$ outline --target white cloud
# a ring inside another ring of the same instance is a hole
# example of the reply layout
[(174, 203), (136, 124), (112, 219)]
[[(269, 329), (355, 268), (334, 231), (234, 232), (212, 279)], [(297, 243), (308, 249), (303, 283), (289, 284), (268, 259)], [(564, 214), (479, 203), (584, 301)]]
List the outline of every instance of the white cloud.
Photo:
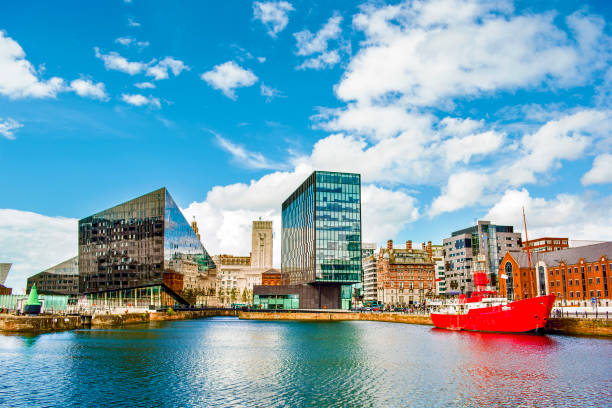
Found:
[(142, 89), (151, 89), (155, 88), (155, 84), (154, 84), (150, 82), (140, 82), (142, 83), (137, 83), (133, 85), (136, 87)]
[(301, 70), (310, 69), (320, 70), (333, 67), (335, 65), (340, 61), (340, 56), (337, 50), (334, 50), (329, 52), (325, 52), (315, 57), (307, 59), (295, 69)]
[(375, 242), (382, 243), (389, 239), (393, 239), (406, 225), (415, 221), (419, 218), (419, 212), (416, 199), (401, 191), (394, 191), (373, 185), (366, 185), (362, 187), (362, 236), (364, 242)]
[(18, 43), (6, 35), (4, 31), (0, 30), (0, 94), (5, 95), (12, 99), (29, 98), (27, 97), (40, 98), (54, 97), (64, 89), (64, 80), (58, 77), (53, 77), (47, 80), (40, 79), (41, 74), (35, 70), (34, 66), (25, 58), (25, 52)]
[(342, 17), (336, 12), (315, 35), (307, 29), (294, 34), (297, 42), (297, 55), (304, 56), (316, 55), (307, 59), (296, 68), (301, 70), (306, 69), (314, 69), (318, 70), (332, 67), (340, 61), (340, 55), (338, 50), (328, 50), (328, 45), (329, 41), (337, 39), (341, 32), (340, 25), (342, 21)]
[(492, 131), (487, 131), (482, 133), (471, 134), (463, 137), (455, 137), (445, 140), (440, 147), (446, 158), (446, 163), (449, 167), (459, 162), (466, 164), (470, 161), (473, 156), (480, 155), (486, 155), (496, 151), (503, 145), (505, 134)]
[(135, 45), (140, 48), (144, 48), (149, 46), (151, 44), (147, 41), (137, 41), (135, 38), (131, 37), (120, 37), (115, 40), (115, 44), (116, 43), (126, 46)]
[(490, 181), (487, 175), (473, 171), (467, 171), (453, 174), (449, 177), (447, 185), (443, 190), (442, 194), (434, 200), (429, 211), (430, 216), (434, 216), (446, 212), (451, 212), (475, 203), (482, 197), (486, 184)]
[[(204, 245), (213, 254), (225, 253), (238, 254), (248, 254), (250, 250), (250, 234), (251, 222), (259, 218), (273, 220), (274, 230), (274, 264), (280, 267), (280, 249), (281, 227), (280, 212), (282, 203), (308, 176), (314, 170), (310, 165), (298, 164), (292, 172), (279, 171), (271, 173), (249, 183), (240, 183), (224, 186), (216, 186), (209, 191), (204, 201), (192, 203), (183, 210), (187, 219), (196, 217)], [(362, 190), (363, 234), (363, 242), (370, 241), (381, 242), (394, 236), (403, 226), (417, 219), (419, 215), (415, 199), (403, 192), (390, 190), (372, 185), (363, 185)]]
[(128, 18), (128, 26), (133, 27), (140, 27), (141, 25), (140, 23), (136, 21), (131, 18)]
[(260, 153), (251, 151), (224, 138), (219, 135), (215, 134), (218, 144), (225, 150), (231, 154), (233, 158), (238, 164), (255, 169), (275, 169), (283, 167), (282, 165), (271, 162)]
[(78, 231), (76, 219), (60, 217), (51, 217), (31, 212), (8, 209), (0, 209), (0, 259), (13, 263), (7, 282), (7, 287), (12, 287), (17, 292), (25, 288), (26, 278), (67, 259), (74, 256), (78, 253), (77, 240)]
[(528, 230), (530, 238), (546, 236), (567, 236), (571, 239), (602, 240), (612, 240), (612, 230), (601, 226), (612, 225), (612, 207), (607, 204), (612, 197), (607, 197), (597, 200), (591, 200), (587, 197), (569, 194), (560, 194), (549, 199), (532, 197), (527, 189), (516, 190), (511, 188), (505, 192), (501, 198), (488, 212), (484, 218), (493, 222), (504, 225), (522, 226), (522, 207), (525, 207)]
[(102, 60), (107, 70), (115, 70), (126, 73), (132, 75), (138, 74), (142, 72), (147, 68), (147, 64), (142, 62), (131, 62), (116, 52), (110, 52), (107, 54), (102, 54), (98, 47), (94, 47), (96, 57)]
[(543, 173), (558, 166), (561, 160), (574, 160), (580, 158), (588, 147), (600, 138), (609, 137), (609, 130), (612, 126), (612, 111), (585, 110), (563, 116), (556, 120), (549, 121), (533, 133), (524, 134), (520, 142), (520, 152), (525, 152), (509, 166), (505, 166), (498, 172), (497, 179), (506, 180), (513, 186), (517, 186), (527, 183), (536, 182), (536, 173)]
[(266, 27), (270, 36), (274, 37), (286, 27), (289, 21), (288, 12), (295, 10), (290, 3), (286, 1), (275, 1), (261, 2), (255, 1), (253, 5), (254, 18), (262, 22)]
[(105, 89), (104, 83), (100, 82), (94, 84), (91, 80), (87, 79), (75, 79), (70, 84), (70, 89), (72, 90), (80, 96), (89, 98), (102, 100), (105, 101), (109, 99)]
[(604, 42), (602, 27), (590, 24), (589, 35), (577, 35), (575, 41), (568, 39), (566, 33), (555, 25), (553, 13), (512, 15), (512, 2), (439, 0), (428, 2), (420, 1), (404, 2), (398, 5), (380, 7), (366, 6), (353, 20), (354, 26), (365, 33), (366, 37), (362, 48), (350, 63), (348, 69), (336, 90), (338, 97), (346, 101), (374, 102), (393, 94), (408, 106), (438, 106), (457, 97), (472, 97), (497, 91), (536, 87), (544, 84), (550, 88), (563, 87), (585, 83), (592, 70), (592, 53), (584, 51), (587, 43)]
[(155, 64), (148, 67), (146, 73), (147, 76), (152, 76), (156, 80), (160, 80), (169, 78), (169, 71), (171, 71), (174, 76), (178, 76), (184, 70), (190, 70), (182, 61), (175, 59), (171, 57), (166, 57)]
[(136, 106), (148, 106), (156, 108), (161, 108), (161, 104), (159, 99), (152, 96), (147, 97), (143, 95), (139, 94), (122, 94), (121, 99), (126, 103)]
[(593, 163), (593, 167), (586, 173), (584, 175), (581, 180), (582, 184), (586, 186), (587, 185), (603, 183), (612, 183), (612, 154), (605, 153), (599, 155), (594, 159)]
[(215, 89), (221, 90), (229, 99), (236, 99), (235, 89), (242, 87), (249, 87), (255, 84), (258, 79), (252, 71), (243, 68), (231, 60), (227, 62), (216, 66), (212, 70), (206, 72), (201, 75), (201, 79), (205, 81)]
[(260, 87), (260, 94), (266, 98), (266, 102), (270, 102), (271, 101), (275, 98), (282, 97), (286, 97), (283, 93), (276, 89), (268, 86), (262, 83)]
[(324, 53), (328, 48), (328, 41), (338, 38), (341, 32), (340, 24), (342, 21), (342, 17), (336, 13), (325, 24), (315, 35), (307, 29), (294, 34), (297, 42), (297, 55), (305, 56), (317, 53)]
[(258, 62), (263, 63), (266, 61), (266, 57), (257, 57)]
[(24, 126), (24, 125), (11, 118), (4, 118), (0, 117), (0, 135), (10, 140), (15, 140), (14, 131)]

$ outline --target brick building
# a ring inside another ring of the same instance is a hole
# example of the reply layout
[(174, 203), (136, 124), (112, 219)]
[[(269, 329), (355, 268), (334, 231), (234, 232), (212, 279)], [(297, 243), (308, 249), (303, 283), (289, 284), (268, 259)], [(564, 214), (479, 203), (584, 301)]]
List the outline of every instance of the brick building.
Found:
[(261, 281), (261, 285), (270, 286), (277, 286), (282, 284), (282, 276), (280, 270), (272, 268), (262, 273)]
[(427, 245), (423, 242), (422, 249), (412, 249), (412, 241), (406, 241), (406, 248), (393, 248), (393, 241), (389, 240), (387, 244), (387, 248), (383, 248), (379, 251), (377, 269), (377, 300), (382, 302), (386, 305), (404, 305), (423, 304), (426, 298), (432, 298), (435, 293), (435, 281), (434, 264), (432, 260), (432, 251), (431, 240)]
[(506, 253), (500, 265), (499, 273), (505, 275), (507, 279), (500, 279), (500, 291), (502, 295), (510, 298), (519, 299), (545, 294), (553, 294), (557, 295), (556, 306), (590, 306), (594, 298), (602, 306), (612, 306), (612, 276), (610, 272), (612, 268), (612, 241), (603, 243), (549, 252), (531, 254), (532, 270), (529, 270), (527, 254), (523, 252), (519, 253), (511, 252)]
[(564, 249), (569, 248), (569, 241), (567, 237), (563, 238), (559, 237), (554, 238), (552, 237), (544, 237), (522, 242), (522, 250), (526, 252), (528, 248), (531, 253), (544, 252), (551, 252)]

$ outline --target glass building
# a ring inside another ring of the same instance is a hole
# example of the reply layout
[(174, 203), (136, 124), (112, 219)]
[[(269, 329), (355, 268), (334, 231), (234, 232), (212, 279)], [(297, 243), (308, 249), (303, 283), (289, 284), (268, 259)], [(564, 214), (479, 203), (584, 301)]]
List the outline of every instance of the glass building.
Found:
[(308, 284), (318, 286), (319, 307), (326, 306), (324, 299), (338, 296), (337, 302), (330, 301), (330, 307), (349, 308), (352, 291), (351, 285), (361, 282), (361, 194), (359, 174), (315, 171), (298, 187), (282, 205), (282, 252), (281, 263), (284, 283), (291, 285)]
[(216, 266), (167, 190), (163, 188), (79, 220), (79, 291), (86, 294), (92, 305), (112, 307), (137, 306), (170, 306), (174, 304), (188, 304), (181, 295), (184, 290), (196, 288), (200, 278), (205, 277), (210, 269)]

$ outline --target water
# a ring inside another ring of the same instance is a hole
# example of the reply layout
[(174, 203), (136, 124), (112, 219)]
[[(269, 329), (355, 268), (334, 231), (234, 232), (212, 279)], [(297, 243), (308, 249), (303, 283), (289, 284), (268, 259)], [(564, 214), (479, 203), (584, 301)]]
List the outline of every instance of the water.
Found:
[(297, 406), (386, 407), (412, 406), (419, 407), (518, 407), (612, 407), (612, 340), (558, 336), (504, 335), (441, 331), (425, 326), (371, 322), (334, 322), (320, 323), (241, 321), (234, 318), (212, 318), (200, 320), (154, 323), (121, 329), (82, 330), (29, 337), (0, 335), (0, 407), (98, 407), (102, 406), (157, 407), (244, 407)]

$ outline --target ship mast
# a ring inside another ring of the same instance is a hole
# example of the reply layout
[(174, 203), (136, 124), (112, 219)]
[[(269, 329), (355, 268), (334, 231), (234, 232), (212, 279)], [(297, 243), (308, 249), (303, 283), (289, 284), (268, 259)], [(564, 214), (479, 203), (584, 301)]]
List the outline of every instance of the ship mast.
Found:
[(532, 288), (534, 297), (537, 297), (537, 294), (533, 285), (535, 277), (535, 276), (531, 277), (532, 269), (531, 259), (530, 252), (530, 248), (529, 244), (527, 228), (526, 221), (525, 211), (524, 207), (522, 207), (524, 223), (525, 230), (526, 244), (527, 254), (528, 258), (529, 272), (530, 276), (531, 288)]

